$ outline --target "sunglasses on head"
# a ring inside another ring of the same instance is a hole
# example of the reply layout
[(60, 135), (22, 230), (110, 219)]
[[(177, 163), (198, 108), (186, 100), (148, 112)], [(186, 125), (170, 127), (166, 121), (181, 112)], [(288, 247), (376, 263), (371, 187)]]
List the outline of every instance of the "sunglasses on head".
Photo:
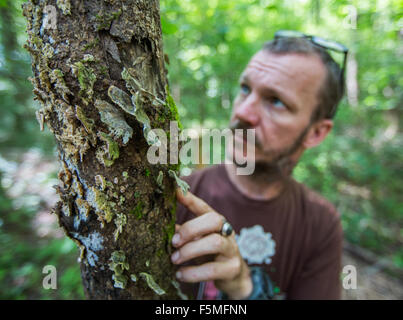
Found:
[(285, 38), (304, 38), (309, 40), (315, 45), (325, 49), (341, 53), (345, 54), (344, 55), (342, 67), (340, 73), (340, 77), (339, 79), (341, 88), (345, 87), (344, 86), (344, 74), (346, 66), (347, 55), (349, 49), (343, 45), (337, 42), (319, 37), (302, 33), (298, 31), (286, 30), (279, 30), (274, 34), (274, 39)]

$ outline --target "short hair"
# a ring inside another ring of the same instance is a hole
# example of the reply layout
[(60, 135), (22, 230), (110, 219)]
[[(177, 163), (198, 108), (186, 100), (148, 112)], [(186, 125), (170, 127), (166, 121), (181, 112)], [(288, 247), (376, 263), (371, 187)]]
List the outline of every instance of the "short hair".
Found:
[(307, 38), (287, 37), (282, 37), (266, 42), (263, 46), (264, 51), (276, 54), (289, 53), (301, 53), (309, 55), (312, 54), (319, 56), (327, 71), (327, 75), (324, 82), (319, 90), (318, 97), (319, 102), (311, 116), (311, 123), (324, 118), (328, 119), (332, 119), (337, 111), (337, 107), (344, 94), (344, 76), (341, 83), (340, 79), (341, 69), (331, 56), (326, 49), (316, 45)]

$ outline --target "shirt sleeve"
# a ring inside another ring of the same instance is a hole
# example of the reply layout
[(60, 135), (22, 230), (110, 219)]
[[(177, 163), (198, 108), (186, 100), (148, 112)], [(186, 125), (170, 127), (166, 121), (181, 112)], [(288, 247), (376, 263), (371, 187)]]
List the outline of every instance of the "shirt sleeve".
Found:
[(340, 219), (338, 214), (334, 214), (332, 221), (326, 228), (322, 225), (320, 234), (323, 236), (317, 238), (315, 248), (305, 262), (300, 273), (296, 277), (287, 293), (287, 299), (304, 300), (337, 300), (341, 298), (341, 281), (340, 277), (343, 240), (343, 233)]

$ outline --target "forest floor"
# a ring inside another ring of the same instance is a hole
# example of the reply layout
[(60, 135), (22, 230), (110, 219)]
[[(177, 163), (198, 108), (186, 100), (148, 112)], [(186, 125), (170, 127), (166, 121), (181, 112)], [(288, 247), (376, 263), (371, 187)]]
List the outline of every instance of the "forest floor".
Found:
[[(33, 228), (38, 238), (46, 237), (55, 238), (63, 237), (63, 233), (57, 225), (56, 216), (49, 214), (50, 210), (54, 205), (58, 199), (55, 190), (52, 186), (58, 183), (56, 176), (58, 169), (58, 164), (54, 161), (45, 160), (38, 151), (29, 151), (20, 157), (17, 161), (13, 162), (6, 160), (0, 156), (0, 169), (3, 173), (3, 185), (7, 190), (8, 196), (14, 199), (17, 206), (20, 207), (28, 206), (37, 204), (39, 209), (33, 221)], [(398, 276), (391, 276), (374, 255), (368, 252), (373, 257), (371, 262), (350, 250), (352, 246), (346, 243), (343, 255), (342, 266), (351, 265), (355, 267), (357, 275), (357, 289), (343, 289), (342, 298), (348, 300), (403, 300), (403, 279), (401, 275), (403, 272), (400, 268)], [(365, 252), (365, 249), (356, 247), (355, 251), (361, 251)]]
[(370, 264), (344, 249), (342, 262), (342, 266), (350, 265), (355, 266), (357, 273), (357, 289), (343, 289), (342, 295), (344, 300), (403, 300), (403, 280), (390, 275), (384, 270), (380, 269), (374, 264)]

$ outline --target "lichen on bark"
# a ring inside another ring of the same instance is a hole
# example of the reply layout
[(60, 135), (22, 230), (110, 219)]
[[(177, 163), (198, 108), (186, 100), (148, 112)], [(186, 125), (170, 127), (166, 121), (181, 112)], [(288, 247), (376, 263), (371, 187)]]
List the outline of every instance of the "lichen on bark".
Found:
[[(170, 261), (171, 248), (170, 238), (174, 229), (175, 191), (175, 180), (167, 173), (173, 166), (163, 165), (151, 165), (145, 162), (149, 141), (145, 133), (157, 126), (168, 129), (170, 120), (176, 120), (176, 113), (171, 110), (173, 105), (167, 92), (167, 83), (162, 50), (161, 29), (159, 18), (159, 2), (155, 0), (90, 0), (86, 1), (52, 0), (29, 0), (23, 6), (23, 13), (27, 20), (28, 41), (25, 46), (31, 55), (33, 76), (31, 80), (35, 97), (43, 106), (36, 114), (41, 128), (46, 125), (55, 137), (61, 165), (57, 189), (60, 199), (53, 211), (65, 233), (80, 247), (81, 270), (86, 296), (91, 299), (172, 299), (181, 298), (172, 282), (174, 269)], [(49, 16), (43, 13), (46, 6), (54, 6), (57, 14), (56, 28), (48, 28), (45, 21)], [(122, 108), (108, 92), (110, 88), (121, 94), (125, 102)], [(124, 262), (116, 262), (116, 252), (124, 252)], [(145, 281), (133, 281), (135, 275), (142, 273)], [(143, 175), (147, 168), (150, 177)], [(152, 275), (152, 280), (144, 274)]]

